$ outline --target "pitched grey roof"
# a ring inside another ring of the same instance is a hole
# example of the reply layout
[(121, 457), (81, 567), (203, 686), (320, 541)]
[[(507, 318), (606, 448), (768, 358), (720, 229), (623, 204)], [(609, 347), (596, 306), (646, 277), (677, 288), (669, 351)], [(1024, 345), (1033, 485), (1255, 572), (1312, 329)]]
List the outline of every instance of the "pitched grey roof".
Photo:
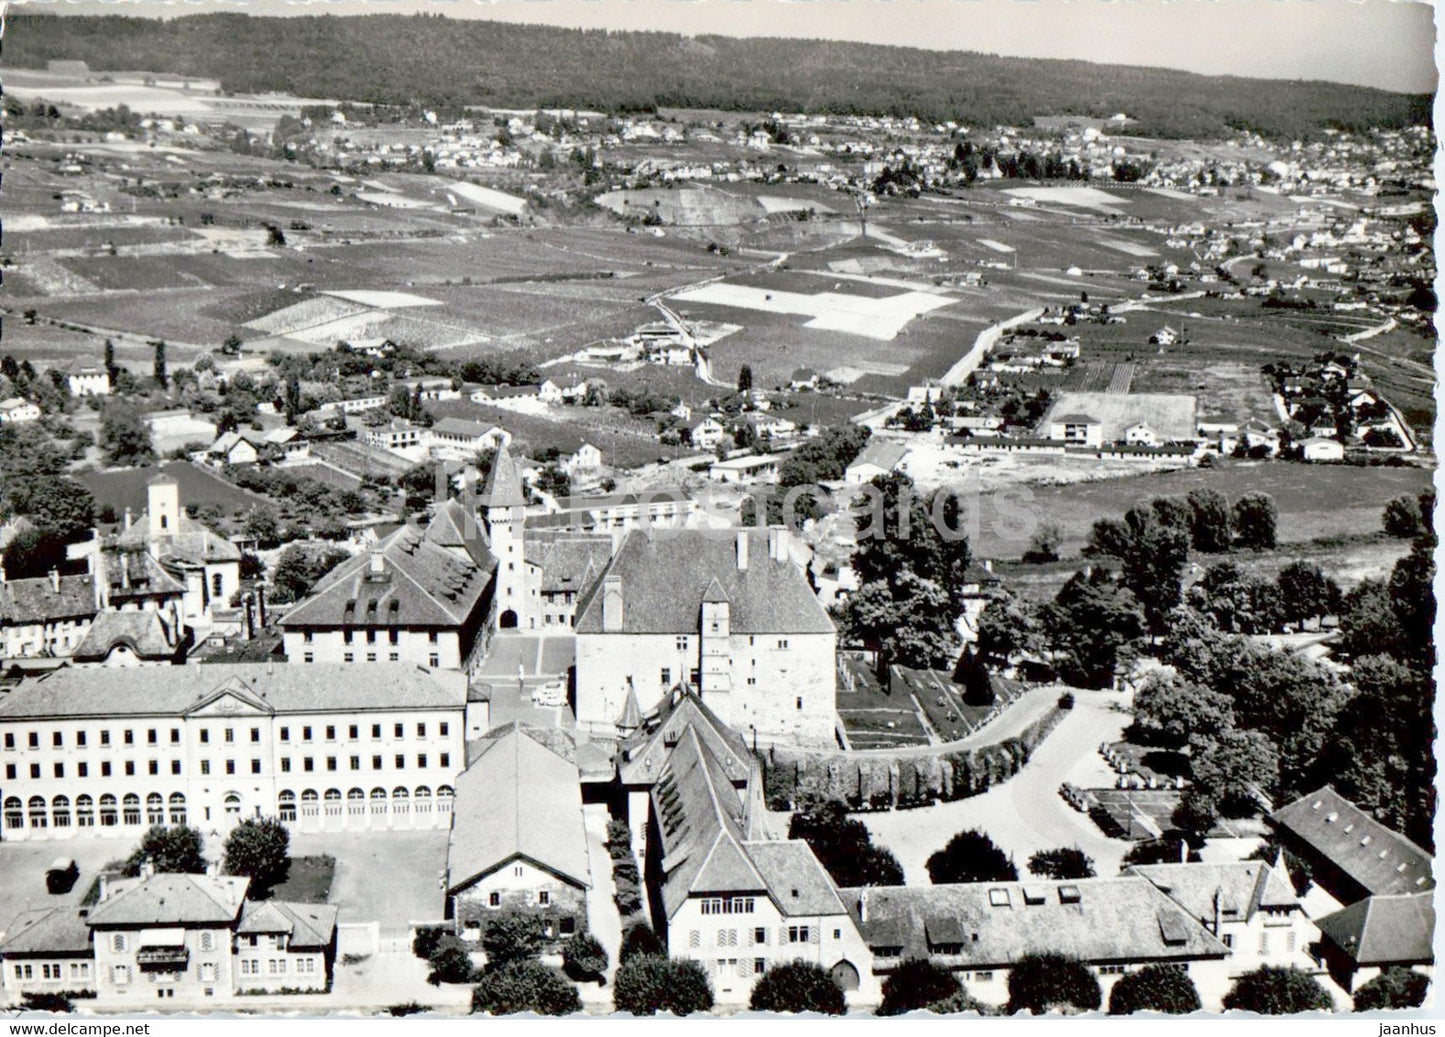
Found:
[(525, 556), (527, 562), (538, 566), (541, 570), (543, 591), (560, 592), (571, 591), (579, 594), (592, 585), (612, 556), (612, 538), (606, 534), (592, 534), (562, 530), (528, 530), (525, 540)]
[(469, 514), (465, 505), (457, 498), (451, 498), (438, 506), (425, 530), (425, 539), (442, 547), (465, 551), (480, 567), (487, 568), (493, 564), (490, 552), (490, 543), (484, 525)]
[(1075, 880), (1029, 879), (1021, 883), (979, 883), (908, 887), (847, 888), (839, 891), (869, 947), (901, 947), (903, 957), (941, 955), (938, 946), (929, 947), (930, 936), (939, 943), (953, 943), (952, 934), (962, 936), (957, 954), (944, 955), (944, 960), (963, 968), (1007, 967), (1029, 953), (1058, 952), (1090, 963), (1176, 961), (1227, 957), (1228, 948), (1142, 876)]
[(499, 446), (483, 493), (480, 498), (480, 504), (484, 507), (523, 507), (526, 503), (520, 472), (505, 443)]
[(22, 625), (94, 616), (97, 612), (93, 577), (89, 575), (60, 576), (58, 593), (49, 577), (18, 579), (0, 583), (0, 625)]
[(0, 944), (0, 958), (37, 955), (89, 955), (91, 951), (91, 935), (89, 927), (74, 906), (24, 910), (10, 923)]
[[(150, 534), (148, 512), (142, 512), (129, 529), (121, 532), (115, 541), (119, 547), (131, 549), (144, 548), (154, 539), (158, 545), (158, 554), (162, 563), (197, 564), (236, 561), (240, 560), (240, 551), (234, 543), (182, 511), (177, 517), (176, 531), (151, 538)], [(164, 473), (149, 481), (148, 485), (178, 482), (174, 477)]]
[(87, 922), (92, 928), (146, 925), (231, 925), (239, 915), (251, 879), (245, 877), (160, 873), (144, 879), (118, 880), (112, 884), (113, 891), (90, 911)]
[(156, 597), (179, 597), (186, 592), (185, 584), (170, 574), (142, 548), (124, 550), (106, 549), (101, 555), (101, 568), (108, 590), (107, 600), (113, 605), (138, 599)]
[(1433, 963), (1433, 935), (1435, 923), (1435, 910), (1433, 893), (1372, 896), (1319, 919), (1317, 924), (1322, 934), (1359, 966)]
[(117, 646), (125, 646), (141, 659), (155, 661), (175, 659), (180, 646), (181, 634), (165, 615), (155, 610), (143, 609), (123, 612), (103, 611), (97, 615), (81, 641), (72, 651), (71, 659), (76, 662), (103, 661)]
[(457, 779), (448, 849), (448, 882), (454, 893), (520, 856), (583, 888), (590, 885), (587, 842), (582, 813), (580, 782), (577, 767), (530, 737), (521, 729), (513, 726), (478, 757)]
[(431, 428), (434, 434), (453, 435), (471, 438), (480, 438), (499, 428), (495, 424), (478, 422), (454, 417), (445, 417), (436, 421)]
[(907, 445), (879, 437), (872, 437), (862, 451), (848, 467), (852, 468), (872, 464), (890, 472), (894, 470), (908, 452)]
[(747, 782), (752, 771), (753, 761), (743, 737), (723, 723), (695, 694), (678, 692), (666, 698), (660, 707), (658, 719), (647, 728), (637, 730), (623, 742), (619, 755), (619, 777), (624, 786), (653, 785), (660, 777), (670, 746), (679, 740), (683, 731), (690, 727), (697, 733), (710, 753), (720, 761), (728, 782), (735, 785)]
[(1413, 893), (1435, 888), (1431, 855), (1403, 835), (1386, 827), (1327, 785), (1280, 808), (1271, 817), (1274, 823), (1308, 845), (1371, 894)]
[[(621, 576), (623, 633), (698, 633), (702, 600), (716, 579), (730, 602), (730, 623), (733, 634), (832, 634), (834, 626), (807, 582), (804, 572), (792, 561), (769, 558), (769, 530), (730, 531), (726, 536), (703, 530), (631, 531), (601, 576)], [(578, 603), (575, 628), (580, 635), (602, 633), (600, 578)], [(748, 539), (748, 565), (746, 571), (738, 568), (737, 535)]]
[(744, 843), (744, 848), (766, 883), (770, 894), (784, 916), (812, 916), (843, 914), (845, 910), (836, 887), (808, 844), (801, 840), (753, 841)]
[(288, 947), (292, 949), (320, 949), (328, 947), (335, 936), (338, 908), (328, 904), (307, 904), (278, 901), (248, 901), (244, 903), (240, 922), (236, 931), (241, 934), (285, 934), (289, 937)]
[(1262, 908), (1299, 908), (1299, 901), (1287, 879), (1268, 863), (1259, 861), (1235, 861), (1219, 863), (1184, 863), (1134, 866), (1126, 869), (1125, 874), (1142, 876), (1203, 923), (1213, 923), (1217, 904), (1221, 915), (1233, 910), (1231, 917), (1244, 922)]
[[(429, 539), (420, 528), (409, 524), (393, 532), (371, 549), (339, 564), (320, 581), (313, 593), (290, 611), (280, 622), (284, 628), (327, 627), (459, 627), (467, 622), (484, 598), (495, 563), (489, 556), (483, 565)], [(382, 559), (382, 573), (372, 574), (372, 556), (378, 552)]]
[(370, 709), (463, 709), (467, 692), (460, 676), (401, 663), (368, 664), (364, 670), (343, 664), (289, 664), (237, 663), (176, 666), (164, 670), (164, 677), (139, 683), (134, 674), (124, 669), (65, 667), (23, 682), (0, 700), (0, 721), (56, 717), (179, 716), (229, 696), (244, 709), (256, 713), (351, 712)]

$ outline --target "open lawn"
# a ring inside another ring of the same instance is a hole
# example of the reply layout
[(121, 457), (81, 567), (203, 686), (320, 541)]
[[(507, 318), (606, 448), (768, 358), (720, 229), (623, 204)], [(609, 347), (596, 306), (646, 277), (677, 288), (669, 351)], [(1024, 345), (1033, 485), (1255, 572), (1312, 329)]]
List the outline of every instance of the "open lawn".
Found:
[(852, 677), (851, 688), (841, 687), (837, 695), (837, 711), (853, 748), (858, 749), (927, 744), (930, 739), (919, 718), (916, 704), (906, 690), (900, 689), (894, 695), (883, 689), (870, 668), (857, 656), (847, 655), (843, 661)]
[(336, 860), (328, 855), (294, 856), (290, 860), (285, 880), (272, 888), (268, 899), (313, 904), (322, 904), (328, 901), (336, 868)]
[(224, 513), (243, 512), (255, 506), (272, 506), (267, 499), (229, 483), (216, 474), (185, 461), (168, 461), (158, 466), (118, 469), (85, 474), (76, 477), (94, 496), (98, 507), (111, 506), (119, 516), (128, 508), (137, 517), (147, 508), (147, 485), (162, 472), (176, 479), (179, 485), (181, 502), (185, 506), (217, 505)]

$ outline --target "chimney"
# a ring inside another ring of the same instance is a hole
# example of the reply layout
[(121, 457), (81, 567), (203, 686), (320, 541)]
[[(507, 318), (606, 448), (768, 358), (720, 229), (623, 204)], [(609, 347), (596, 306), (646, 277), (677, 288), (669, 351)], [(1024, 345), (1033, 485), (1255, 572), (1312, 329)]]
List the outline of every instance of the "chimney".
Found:
[(385, 574), (385, 562), (383, 550), (373, 549), (370, 553), (370, 557), (369, 574), (373, 577), (378, 577)]
[(98, 875), (97, 882), (97, 903), (102, 903), (107, 899), (109, 891), (109, 877), (107, 873), (103, 871)]
[(123, 520), (123, 527), (124, 531), (129, 531), (131, 528), (133, 519), (131, 510), (128, 506), (124, 511)]
[(983, 559), (982, 564), (985, 571), (989, 573), (993, 572), (993, 559)]
[(867, 923), (868, 917), (869, 892), (866, 887), (860, 891), (858, 903), (859, 917), (861, 923)]
[(259, 626), (264, 629), (267, 623), (265, 589), (264, 584), (257, 586), (255, 593), (257, 604), (257, 618)]
[(602, 627), (604, 633), (616, 633), (622, 631), (624, 612), (624, 603), (621, 577), (616, 574), (604, 576), (602, 604)]
[(8, 579), (3, 565), (3, 561), (0, 561), (0, 584), (8, 583)]
[(250, 595), (247, 595), (243, 602), (243, 636), (246, 641), (250, 641), (254, 639), (255, 635), (255, 629), (253, 607), (253, 601)]
[(48, 573), (50, 580), (53, 592), (57, 594), (60, 592), (60, 574), (58, 568), (51, 568)]
[(769, 554), (771, 559), (777, 562), (783, 562), (788, 560), (789, 550), (788, 531), (782, 528), (769, 529)]
[(748, 569), (749, 551), (748, 531), (740, 528), (737, 532), (737, 567), (740, 572), (744, 572)]

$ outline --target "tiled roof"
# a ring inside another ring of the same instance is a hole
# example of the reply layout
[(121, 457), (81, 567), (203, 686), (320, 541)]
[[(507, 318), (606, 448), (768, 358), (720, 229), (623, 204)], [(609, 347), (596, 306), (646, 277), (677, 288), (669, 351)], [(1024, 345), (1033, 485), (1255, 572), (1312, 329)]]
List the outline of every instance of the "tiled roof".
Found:
[(869, 947), (902, 947), (902, 957), (940, 956), (940, 948), (927, 945), (931, 933), (941, 943), (944, 930), (961, 936), (959, 951), (944, 958), (962, 968), (1007, 967), (1026, 954), (1056, 952), (1091, 963), (1171, 961), (1226, 957), (1229, 949), (1142, 876), (1076, 880), (1029, 879), (1023, 882), (842, 889), (840, 893)]
[(125, 646), (141, 659), (158, 661), (172, 659), (176, 656), (180, 645), (180, 634), (162, 613), (149, 609), (132, 611), (103, 611), (96, 616), (84, 637), (71, 653), (72, 660), (78, 662), (103, 661), (115, 647)]
[(94, 616), (97, 611), (93, 576), (88, 575), (60, 576), (58, 593), (49, 577), (18, 579), (0, 583), (0, 625), (21, 625)]
[(486, 567), (491, 564), (490, 544), (484, 526), (468, 513), (465, 505), (457, 498), (451, 498), (436, 507), (435, 513), (425, 529), (425, 536), (427, 540), (440, 546), (465, 551), (479, 566)]
[(502, 444), (498, 448), (484, 491), (479, 502), (484, 507), (523, 507), (526, 503), (520, 471), (506, 444)]
[(542, 575), (541, 590), (555, 592), (571, 591), (579, 594), (593, 584), (612, 556), (612, 538), (606, 534), (591, 534), (561, 530), (529, 530), (525, 540), (526, 561), (539, 567)]
[(1259, 861), (1235, 861), (1220, 863), (1185, 863), (1133, 866), (1124, 873), (1144, 877), (1201, 922), (1213, 923), (1217, 906), (1221, 916), (1233, 912), (1229, 917), (1242, 921), (1248, 920), (1261, 908), (1299, 908), (1299, 902), (1287, 878), (1268, 863)]
[(240, 913), (250, 879), (246, 877), (161, 873), (144, 879), (118, 880), (112, 884), (112, 892), (92, 909), (86, 922), (93, 928), (141, 925), (173, 925), (232, 924)]
[(403, 663), (371, 663), (363, 669), (343, 664), (299, 664), (234, 663), (178, 666), (164, 670), (164, 679), (147, 680), (141, 688), (134, 674), (124, 669), (65, 667), (23, 682), (0, 700), (0, 721), (45, 717), (180, 716), (229, 695), (250, 710), (261, 713), (348, 712), (372, 709), (401, 709), (464, 708), (466, 691), (461, 675), (431, 671)]
[(294, 950), (327, 948), (335, 936), (338, 909), (335, 905), (294, 903), (281, 901), (248, 901), (244, 903), (240, 922), (236, 931), (240, 934), (266, 934), (283, 933), (289, 936), (288, 947)]
[(0, 958), (48, 954), (61, 955), (91, 954), (91, 935), (89, 927), (74, 906), (33, 909), (21, 912), (8, 926), (0, 943)]
[[(467, 622), (485, 595), (495, 563), (489, 556), (484, 566), (432, 541), (418, 527), (409, 524), (398, 529), (372, 548), (338, 565), (322, 579), (313, 593), (290, 611), (280, 622), (284, 628), (325, 627), (457, 627)], [(382, 558), (382, 573), (372, 574), (372, 556), (379, 552)]]
[(65, 369), (67, 374), (78, 375), (97, 375), (107, 373), (103, 363), (78, 356), (72, 359)]
[(101, 566), (108, 589), (108, 600), (113, 604), (149, 597), (179, 597), (186, 592), (185, 584), (169, 573), (142, 548), (121, 550), (105, 550), (101, 557)]
[(744, 738), (724, 723), (693, 693), (676, 692), (661, 703), (658, 720), (633, 734), (622, 744), (620, 756), (620, 780), (624, 786), (651, 785), (658, 780), (671, 745), (677, 743), (686, 727), (694, 729), (710, 753), (720, 761), (730, 783), (737, 784), (748, 780), (753, 764)]
[[(722, 536), (708, 530), (633, 531), (629, 533), (602, 576), (620, 576), (623, 602), (622, 633), (698, 633), (702, 600), (714, 579), (720, 583), (730, 603), (730, 622), (732, 634), (832, 634), (835, 628), (801, 570), (792, 560), (775, 560), (769, 556), (769, 530), (742, 530)], [(578, 602), (575, 628), (580, 635), (602, 633), (601, 579)], [(748, 538), (748, 569), (738, 568), (737, 537)]]
[(908, 453), (907, 445), (879, 437), (872, 437), (861, 452), (849, 466), (850, 469), (867, 465), (875, 465), (886, 471), (893, 471)]
[(457, 778), (448, 853), (448, 879), (452, 892), (465, 887), (520, 856), (583, 888), (589, 885), (588, 853), (577, 767), (515, 727), (498, 738)]
[(1386, 827), (1327, 785), (1280, 808), (1271, 816), (1274, 823), (1311, 847), (1370, 894), (1414, 893), (1435, 888), (1431, 855), (1401, 834)]
[(802, 840), (754, 841), (745, 843), (744, 847), (758, 872), (762, 875), (772, 897), (784, 916), (831, 915), (844, 913), (845, 909), (834, 884), (810, 847)]
[(1322, 934), (1359, 966), (1398, 964), (1433, 963), (1433, 935), (1435, 923), (1435, 910), (1433, 893), (1372, 896), (1319, 919), (1317, 924)]
[(468, 438), (481, 438), (498, 429), (494, 424), (477, 422), (453, 417), (446, 417), (436, 421), (431, 428), (433, 434), (450, 435)]
[[(122, 532), (117, 539), (118, 546), (129, 549), (143, 549), (154, 539), (159, 546), (158, 554), (162, 563), (200, 564), (240, 560), (240, 550), (232, 542), (182, 511), (177, 517), (177, 531), (151, 538), (149, 530), (148, 512), (142, 512), (129, 529)], [(151, 486), (162, 482), (175, 483), (175, 479), (166, 473), (150, 481)]]

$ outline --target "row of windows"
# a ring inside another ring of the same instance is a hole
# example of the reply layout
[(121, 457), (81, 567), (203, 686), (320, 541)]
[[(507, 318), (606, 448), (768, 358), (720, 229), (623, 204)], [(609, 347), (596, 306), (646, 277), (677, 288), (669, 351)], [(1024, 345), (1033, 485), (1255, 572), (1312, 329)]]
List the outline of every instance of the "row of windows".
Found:
[(158, 793), (151, 793), (146, 797), (143, 814), (140, 796), (132, 793), (119, 800), (112, 794), (101, 795), (98, 804), (89, 794), (75, 797), (73, 814), (71, 800), (66, 795), (57, 795), (48, 803), (43, 797), (34, 796), (24, 803), (17, 797), (9, 797), (4, 801), (3, 814), (5, 829), (16, 830), (28, 826), (37, 829), (69, 827), (73, 821), (77, 827), (94, 827), (98, 819), (100, 826), (109, 827), (119, 824), (141, 825), (143, 815), (147, 824), (185, 824), (187, 819), (186, 796), (177, 791), (165, 799)]
[[(440, 667), (440, 655), (434, 652), (428, 655), (428, 667), (435, 669)], [(308, 664), (316, 663), (314, 652), (306, 651), (302, 653), (302, 662)], [(356, 662), (355, 653), (347, 650), (343, 655), (343, 662), (349, 664)], [(368, 663), (375, 663), (379, 661), (377, 652), (367, 652), (364, 659)], [(400, 654), (397, 652), (389, 652), (387, 662), (400, 662)]]
[[(90, 761), (76, 761), (74, 774), (78, 778), (86, 778), (90, 776)], [(65, 779), (67, 775), (66, 763), (56, 761), (51, 766), (52, 777), (56, 779)], [(38, 763), (33, 763), (28, 766), (28, 777), (33, 780), (41, 780), (43, 776), (43, 766)], [(5, 776), (8, 781), (18, 780), (19, 774), (18, 765), (8, 762), (5, 766)], [(125, 760), (122, 766), (122, 771), (125, 776), (132, 777), (137, 774), (137, 761)], [(99, 762), (99, 776), (104, 777), (111, 777), (113, 773), (112, 761), (103, 760)], [(146, 774), (154, 776), (161, 774), (160, 761), (152, 759), (147, 761)], [(182, 775), (182, 764), (180, 760), (174, 759), (169, 762), (169, 772), (173, 775)]]
[[(228, 758), (220, 762), (225, 775), (234, 775), (244, 772), (254, 775), (262, 775), (264, 771), (262, 758), (249, 759), (248, 769), (241, 768), (237, 760)], [(56, 779), (66, 779), (66, 765), (61, 761), (52, 764), (52, 776)], [(76, 764), (75, 775), (78, 779), (90, 777), (89, 764), (82, 760)], [(301, 759), (301, 771), (313, 773), (316, 769), (316, 758), (307, 756)], [(199, 760), (199, 772), (201, 776), (211, 776), (213, 772), (213, 760)], [(324, 758), (325, 770), (332, 772), (340, 770), (339, 757), (329, 756)], [(393, 770), (405, 770), (407, 758), (405, 754), (393, 754)], [(430, 754), (421, 753), (416, 755), (416, 767), (423, 770), (430, 766)], [(29, 765), (29, 777), (33, 780), (42, 780), (42, 766), (38, 763)], [(14, 764), (5, 764), (6, 779), (10, 781), (18, 780), (18, 767)], [(348, 757), (349, 771), (362, 770), (362, 757), (353, 755)], [(136, 761), (124, 761), (123, 774), (130, 777), (137, 775)], [(292, 772), (292, 758), (283, 756), (279, 761), (281, 773)], [(372, 755), (370, 770), (378, 771), (383, 769), (383, 755)], [(149, 760), (146, 773), (157, 777), (160, 773), (159, 760)], [(111, 761), (100, 761), (100, 777), (112, 777)], [(180, 760), (170, 760), (170, 775), (182, 776), (182, 764)], [(450, 766), (450, 752), (444, 752), (437, 755), (437, 765), (444, 768)]]
[[(41, 732), (31, 730), (26, 737), (26, 746), (30, 749), (41, 749)], [(152, 746), (161, 744), (161, 734), (159, 729), (152, 728), (145, 731), (145, 743)], [(82, 729), (74, 732), (73, 743), (75, 747), (88, 747), (88, 732)], [(136, 745), (136, 729), (122, 729), (121, 734), (122, 744), (128, 746)], [(52, 748), (65, 748), (64, 731), (51, 731), (50, 743)], [(101, 728), (98, 732), (99, 745), (105, 748), (112, 745), (112, 730)], [(17, 746), (17, 734), (13, 731), (5, 731), (3, 744), (6, 750), (15, 750)], [(177, 745), (181, 740), (180, 728), (170, 728), (168, 734), (168, 744)], [(253, 740), (259, 740), (259, 729), (253, 729)], [(228, 742), (232, 732), (228, 729)]]
[[(395, 645), (399, 644), (399, 630), (395, 628), (387, 628), (387, 639), (390, 644)], [(365, 640), (367, 644), (376, 644), (378, 639), (378, 630), (368, 628), (365, 632)], [(354, 644), (354, 630), (346, 629), (341, 631), (344, 644)], [(309, 644), (314, 643), (314, 631), (307, 630), (303, 632), (303, 643)], [(439, 644), (439, 633), (435, 631), (428, 631), (428, 644)]]
[(755, 909), (755, 897), (737, 897), (725, 898), (713, 897), (700, 899), (699, 904), (701, 913), (705, 915), (752, 913)]
[[(781, 927), (778, 932), (779, 944), (803, 944), (816, 942), (821, 933), (816, 927), (801, 925)], [(722, 947), (738, 946), (740, 933), (739, 929), (717, 929), (715, 933), (715, 946)], [(766, 946), (769, 942), (769, 930), (765, 927), (756, 927), (751, 930), (751, 939), (748, 945), (757, 946)], [(702, 934), (700, 930), (691, 930), (689, 934), (689, 947), (695, 949), (700, 948), (702, 944)], [(834, 939), (841, 939), (841, 930), (834, 929)]]
[[(336, 741), (338, 737), (338, 725), (325, 725), (323, 729), (325, 741)], [(347, 739), (353, 741), (361, 739), (361, 725), (351, 723), (347, 728)], [(314, 740), (314, 728), (310, 725), (303, 725), (300, 729), (300, 741), (309, 742)], [(370, 739), (379, 740), (383, 738), (384, 724), (374, 722), (370, 727)], [(397, 722), (392, 725), (392, 737), (396, 739), (405, 739), (406, 726), (404, 723)], [(428, 737), (428, 725), (424, 722), (419, 722), (414, 725), (417, 739), (424, 739)], [(282, 726), (279, 730), (279, 737), (282, 742), (291, 742), (291, 726)], [(437, 736), (446, 738), (449, 734), (449, 722), (443, 721), (437, 724)]]
[[(316, 772), (316, 758), (308, 756), (301, 758), (301, 772)], [(339, 757), (329, 756), (324, 758), (325, 770), (332, 773), (340, 770)], [(354, 771), (362, 770), (362, 756), (352, 755), (347, 758), (348, 765), (347, 770)], [(427, 769), (430, 765), (430, 756), (425, 753), (416, 754), (416, 769)], [(384, 756), (373, 754), (370, 758), (370, 771), (382, 771)], [(393, 770), (406, 770), (406, 755), (398, 753), (393, 756)], [(280, 772), (285, 773), (292, 773), (292, 758), (283, 756), (280, 760)], [(437, 765), (444, 768), (450, 767), (450, 753), (444, 752), (437, 755)]]
[[(539, 890), (536, 894), (536, 898), (535, 903), (539, 906), (550, 906), (551, 902), (550, 896), (550, 892), (546, 890)], [(502, 905), (502, 894), (498, 891), (489, 892), (488, 905), (491, 908), (500, 908)], [(521, 869), (517, 869), (519, 874)]]
[[(58, 981), (64, 978), (65, 967), (60, 963), (39, 963), (40, 979)], [(90, 962), (72, 962), (67, 964), (69, 977), (72, 981), (90, 981)], [(34, 963), (18, 963), (13, 966), (13, 975), (16, 980), (30, 980), (37, 978)]]
[[(88, 748), (90, 743), (87, 730), (76, 730), (73, 739), (73, 748)], [(145, 730), (145, 745), (156, 746), (161, 744), (161, 729), (150, 728)], [(41, 749), (41, 732), (31, 730), (26, 737), (26, 747), (33, 750)], [(217, 730), (223, 744), (235, 744), (237, 731), (232, 727)], [(50, 748), (62, 748), (66, 747), (64, 731), (52, 731), (50, 741)], [(4, 734), (4, 749), (14, 751), (17, 747), (17, 732), (7, 730)], [(108, 728), (98, 731), (98, 744), (102, 747), (112, 747), (112, 732)], [(121, 745), (132, 746), (136, 744), (136, 729), (123, 729)], [(200, 744), (211, 744), (213, 729), (201, 727), (196, 735)], [(247, 740), (254, 745), (262, 742), (261, 727), (250, 727)], [(171, 745), (179, 745), (181, 741), (181, 728), (169, 728), (167, 741)], [(324, 725), (324, 736), (327, 741), (337, 741), (338, 726)], [(375, 723), (370, 726), (372, 740), (380, 740), (383, 736), (384, 724)], [(422, 739), (428, 738), (428, 723), (420, 722), (415, 725), (416, 737)], [(360, 740), (361, 725), (352, 724), (347, 726), (348, 737), (352, 740)], [(313, 741), (313, 726), (305, 725), (300, 728), (302, 741)], [(393, 723), (392, 728), (394, 738), (405, 738), (405, 723)], [(437, 735), (442, 738), (449, 735), (449, 723), (444, 721), (437, 724)], [(291, 726), (283, 726), (278, 730), (281, 741), (290, 741)]]
[[(265, 960), (265, 974), (269, 976), (278, 976), (288, 974), (288, 958), (270, 958)], [(243, 959), (239, 963), (241, 976), (260, 976), (262, 972), (262, 959)], [(295, 973), (304, 975), (316, 973), (316, 961), (314, 957), (295, 958)]]
[(413, 791), (401, 786), (394, 788), (389, 797), (385, 788), (373, 787), (369, 793), (360, 788), (352, 788), (343, 796), (339, 789), (332, 788), (319, 795), (313, 788), (301, 791), (299, 802), (295, 791), (285, 789), (278, 794), (278, 814), (282, 822), (295, 822), (299, 817), (340, 816), (344, 811), (356, 815), (367, 813), (378, 815), (389, 812), (394, 815), (431, 813), (435, 801), (436, 813), (450, 813), (454, 791), (451, 786), (443, 785), (436, 788), (435, 799), (429, 786), (419, 786)]

